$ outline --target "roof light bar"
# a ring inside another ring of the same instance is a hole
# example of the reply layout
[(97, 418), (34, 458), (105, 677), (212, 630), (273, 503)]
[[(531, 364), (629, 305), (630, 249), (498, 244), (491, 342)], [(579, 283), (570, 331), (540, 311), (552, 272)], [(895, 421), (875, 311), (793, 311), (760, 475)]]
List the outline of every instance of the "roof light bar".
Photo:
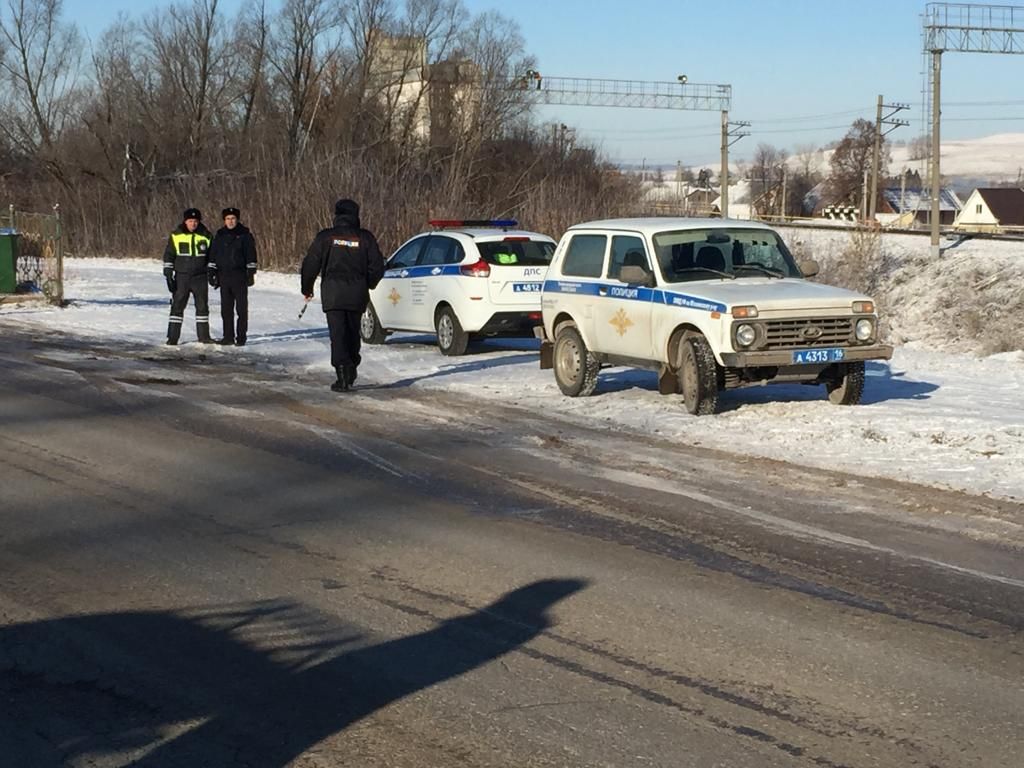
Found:
[(518, 227), (518, 221), (511, 219), (505, 220), (429, 220), (429, 225), (437, 229), (472, 227), (510, 229)]

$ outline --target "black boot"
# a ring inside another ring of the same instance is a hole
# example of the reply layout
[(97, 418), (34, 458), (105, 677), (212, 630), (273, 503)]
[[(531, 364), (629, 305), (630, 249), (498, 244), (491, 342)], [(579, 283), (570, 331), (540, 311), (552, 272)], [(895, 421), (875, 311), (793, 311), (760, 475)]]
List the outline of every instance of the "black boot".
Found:
[(344, 379), (350, 388), (354, 385), (357, 377), (357, 367), (354, 365), (343, 366)]
[(331, 386), (331, 390), (335, 392), (344, 392), (349, 391), (349, 384), (344, 370), (342, 366), (337, 366), (336, 369), (337, 379)]

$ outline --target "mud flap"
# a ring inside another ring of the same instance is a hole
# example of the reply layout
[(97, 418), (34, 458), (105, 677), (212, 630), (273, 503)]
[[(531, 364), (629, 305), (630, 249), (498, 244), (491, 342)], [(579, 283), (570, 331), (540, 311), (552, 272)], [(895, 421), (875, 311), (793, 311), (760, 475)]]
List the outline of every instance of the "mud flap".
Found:
[(534, 327), (534, 335), (541, 341), (540, 352), (540, 369), (545, 370), (553, 368), (553, 342), (547, 338), (543, 324)]
[(670, 395), (679, 393), (679, 386), (677, 374), (668, 365), (662, 365), (659, 372), (658, 385), (659, 394), (664, 395)]
[(553, 342), (546, 339), (541, 341), (540, 352), (540, 367), (542, 370), (553, 369)]

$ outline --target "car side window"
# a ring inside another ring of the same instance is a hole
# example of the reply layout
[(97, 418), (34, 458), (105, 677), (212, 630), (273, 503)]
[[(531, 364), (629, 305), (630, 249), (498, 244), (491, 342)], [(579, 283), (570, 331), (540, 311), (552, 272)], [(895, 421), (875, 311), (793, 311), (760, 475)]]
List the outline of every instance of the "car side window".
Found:
[(465, 251), (462, 245), (459, 241), (452, 239), (452, 248), (448, 251), (445, 264), (458, 264), (462, 262), (465, 257)]
[(433, 235), (427, 238), (427, 242), (417, 263), (420, 266), (438, 266), (451, 263), (450, 257), (457, 243), (453, 238), (437, 235)]
[(573, 236), (569, 243), (561, 271), (564, 276), (589, 277), (600, 278), (603, 270), (607, 239), (605, 235), (581, 234)]
[(429, 238), (420, 237), (413, 240), (402, 246), (391, 258), (387, 264), (387, 269), (399, 269), (414, 266), (425, 241)]
[(642, 238), (634, 236), (614, 236), (612, 240), (611, 253), (607, 275), (609, 279), (618, 279), (623, 266), (640, 266), (650, 273), (651, 269), (650, 264)]

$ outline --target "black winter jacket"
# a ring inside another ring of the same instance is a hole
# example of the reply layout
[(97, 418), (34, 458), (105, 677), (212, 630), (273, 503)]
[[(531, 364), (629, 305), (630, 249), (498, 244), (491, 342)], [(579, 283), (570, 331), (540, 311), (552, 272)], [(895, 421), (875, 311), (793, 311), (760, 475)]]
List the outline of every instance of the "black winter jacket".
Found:
[(216, 270), (222, 275), (227, 272), (247, 271), (251, 274), (255, 274), (257, 267), (257, 258), (255, 240), (250, 230), (239, 222), (234, 229), (223, 227), (218, 230), (210, 246), (210, 271)]
[(353, 210), (344, 211), (335, 216), (334, 226), (318, 233), (309, 248), (301, 266), (301, 289), (304, 296), (312, 295), (316, 278), (321, 276), (321, 296), (324, 311), (344, 310), (364, 312), (369, 300), (369, 290), (375, 287), (383, 277), (384, 261), (374, 235), (360, 226), (357, 205)]

